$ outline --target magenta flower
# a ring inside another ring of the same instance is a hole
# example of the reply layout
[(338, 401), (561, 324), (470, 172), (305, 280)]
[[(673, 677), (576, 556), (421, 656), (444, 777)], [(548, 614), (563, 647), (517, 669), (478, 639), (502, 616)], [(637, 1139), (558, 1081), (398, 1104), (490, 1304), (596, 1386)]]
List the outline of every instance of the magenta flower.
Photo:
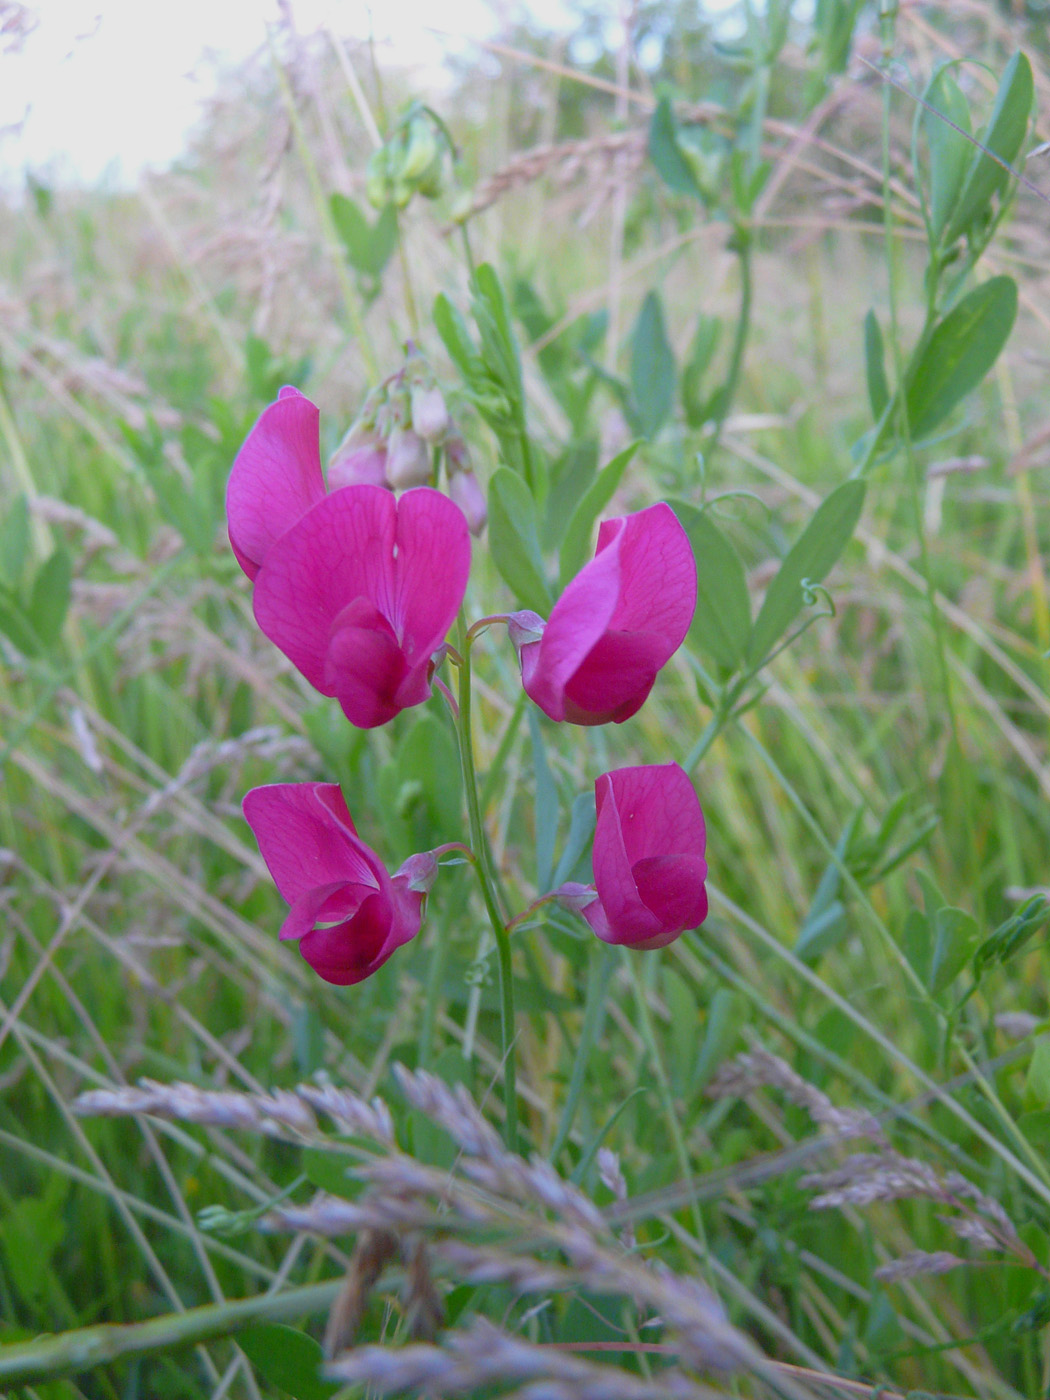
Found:
[(660, 948), (704, 921), (708, 911), (705, 852), (706, 834), (702, 810), (690, 779), (678, 764), (618, 768), (596, 779), (597, 820), (593, 849), (594, 886), (568, 885), (557, 893), (562, 900), (579, 911), (602, 941), (644, 949)]
[(538, 640), (525, 640), (520, 647), (523, 688), (550, 719), (584, 725), (624, 721), (637, 712), (648, 696), (658, 672), (683, 642), (695, 612), (697, 593), (696, 565), (687, 535), (671, 508), (662, 502), (634, 514), (601, 523), (595, 557), (572, 580), (556, 604)]
[(338, 785), (317, 783), (263, 785), (248, 792), (243, 801), (244, 814), (255, 835), (264, 860), (280, 892), (291, 907), (279, 933), (282, 940), (298, 939), (300, 953), (323, 980), (340, 986), (356, 983), (373, 974), (395, 950), (415, 937), (421, 925), (424, 898), (438, 866), (433, 853), (414, 856), (391, 877), (379, 857), (358, 836)]
[(470, 538), (464, 514), (446, 496), (429, 488), (412, 489), (397, 500), (385, 489), (364, 485), (346, 487), (321, 500), (271, 547), (254, 583), (254, 612), (261, 629), (320, 693), (337, 698), (348, 719), (360, 728), (374, 728), (429, 697), (434, 654), (441, 645), (462, 602), (470, 569)]
[(427, 487), (406, 492), (399, 500), (379, 486), (349, 484), (326, 495), (320, 469), (317, 408), (295, 390), (287, 387), (256, 423), (235, 461), (226, 496), (230, 538), (240, 564), (255, 582), (254, 609), (259, 626), (320, 693), (337, 698), (349, 720), (362, 729), (378, 726), (429, 697), (433, 660), (462, 602), (470, 567), (470, 537), (464, 513), (447, 497)]
[(236, 456), (228, 484), (226, 500), (229, 535), (235, 555), (248, 577), (254, 580), (272, 544), (326, 495), (319, 454), (319, 412), (316, 406), (292, 386), (282, 387), (277, 400), (264, 410)]

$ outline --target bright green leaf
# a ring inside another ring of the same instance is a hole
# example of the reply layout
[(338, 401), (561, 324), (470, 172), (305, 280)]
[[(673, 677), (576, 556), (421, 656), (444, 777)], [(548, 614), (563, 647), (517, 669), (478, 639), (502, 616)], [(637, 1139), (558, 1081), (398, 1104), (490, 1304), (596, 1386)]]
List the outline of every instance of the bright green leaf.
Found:
[(60, 548), (41, 566), (34, 580), (28, 610), (30, 620), (36, 633), (45, 646), (52, 646), (58, 639), (68, 611), (71, 597), (72, 567), (69, 555)]
[(671, 503), (688, 536), (696, 562), (698, 590), (696, 611), (689, 632), (690, 645), (724, 672), (731, 672), (738, 667), (747, 650), (751, 627), (750, 603), (744, 568), (735, 550), (715, 523), (710, 514), (686, 503), (676, 501)]
[(947, 988), (970, 959), (978, 936), (978, 927), (974, 918), (963, 910), (947, 907), (936, 910), (932, 923), (933, 943), (929, 975), (929, 988), (932, 995), (937, 996)]
[(660, 100), (651, 118), (648, 139), (648, 152), (654, 166), (667, 185), (677, 193), (702, 198), (701, 193), (690, 164), (679, 146), (677, 121), (669, 98), (665, 95)]
[(909, 431), (914, 439), (925, 438), (939, 425), (957, 403), (976, 387), (995, 363), (1011, 332), (1017, 309), (1017, 285), (1009, 276), (995, 276), (979, 286), (955, 306), (934, 329), (917, 363), (908, 376), (906, 394)]
[(676, 380), (676, 370), (673, 352), (667, 337), (661, 301), (657, 293), (651, 290), (644, 300), (633, 330), (631, 340), (631, 394), (633, 413), (639, 432), (646, 438), (653, 439), (669, 417), (673, 403)]
[(549, 613), (551, 602), (539, 540), (535, 505), (526, 485), (520, 476), (508, 467), (500, 467), (491, 479), (489, 489), (489, 541), (494, 563), (519, 604), (545, 615)]
[(0, 573), (13, 588), (17, 588), (21, 580), (28, 552), (29, 538), (29, 512), (25, 494), (19, 494), (13, 501), (0, 527)]
[(1013, 165), (1020, 152), (1026, 136), (1033, 103), (1034, 87), (1031, 65), (1026, 56), (1018, 50), (1012, 57), (1003, 73), (992, 114), (978, 141), (993, 155), (979, 149), (974, 150), (954, 216), (944, 234), (943, 244), (947, 247), (982, 221), (993, 198), (1005, 188), (1010, 176), (1007, 166)]
[(746, 657), (749, 667), (758, 668), (804, 606), (803, 580), (820, 583), (839, 558), (853, 534), (860, 517), (865, 497), (864, 482), (850, 479), (838, 487), (823, 501), (785, 559), (769, 587), (752, 631)]
[(560, 550), (560, 578), (563, 589), (590, 557), (591, 534), (595, 521), (611, 499), (638, 445), (635, 441), (619, 453), (601, 470), (572, 513)]
[(878, 320), (874, 309), (870, 309), (865, 317), (864, 326), (864, 348), (867, 389), (873, 417), (878, 423), (882, 416), (890, 397), (885, 368), (883, 340)]
[(969, 137), (971, 130), (969, 107), (964, 95), (947, 67), (941, 67), (931, 80), (925, 92), (922, 120), (929, 148), (930, 180), (929, 217), (935, 239), (939, 239), (957, 203), (974, 147)]
[(323, 1359), (322, 1349), (314, 1339), (305, 1334), (283, 1324), (263, 1322), (255, 1324), (237, 1333), (237, 1342), (255, 1368), (268, 1383), (286, 1392), (297, 1400), (327, 1400), (339, 1390), (339, 1386), (321, 1379), (319, 1374)]

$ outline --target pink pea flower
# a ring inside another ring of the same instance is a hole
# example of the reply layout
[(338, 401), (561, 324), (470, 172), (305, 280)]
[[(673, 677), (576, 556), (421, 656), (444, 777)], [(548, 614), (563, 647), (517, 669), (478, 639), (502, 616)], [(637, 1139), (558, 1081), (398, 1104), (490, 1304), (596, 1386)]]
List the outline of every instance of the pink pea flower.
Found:
[(412, 940), (420, 930), (424, 900), (438, 868), (434, 852), (413, 856), (391, 877), (379, 857), (358, 836), (338, 784), (293, 783), (258, 787), (248, 792), (243, 801), (244, 814), (255, 835), (264, 860), (280, 892), (291, 907), (278, 936), (283, 940), (298, 939), (301, 954), (323, 980), (336, 985), (354, 984), (375, 973), (397, 948)]
[(623, 722), (637, 712), (649, 694), (657, 673), (680, 646), (691, 624), (697, 601), (696, 565), (687, 535), (671, 508), (662, 502), (628, 516), (601, 522), (595, 556), (572, 580), (556, 604), (538, 640), (525, 640), (519, 647), (524, 690), (551, 719), (583, 725)]
[(238, 453), (228, 483), (226, 500), (229, 535), (235, 555), (248, 577), (254, 580), (272, 544), (326, 495), (319, 454), (319, 409), (296, 389), (287, 385), (281, 389), (277, 400), (263, 411)]
[(268, 552), (255, 582), (254, 612), (261, 629), (320, 693), (337, 698), (349, 721), (361, 728), (374, 728), (429, 697), (434, 653), (439, 649), (462, 602), (470, 569), (470, 536), (462, 511), (444, 495), (428, 487), (407, 491), (398, 501), (385, 489), (365, 485), (344, 487), (319, 501)]
[(441, 645), (463, 599), (470, 567), (470, 537), (464, 513), (447, 497), (427, 487), (406, 492), (399, 500), (377, 485), (344, 485), (326, 494), (320, 465), (317, 408), (295, 389), (287, 386), (259, 418), (236, 458), (227, 490), (228, 531), (238, 561), (255, 584), (254, 609), (259, 626), (320, 693), (337, 698), (349, 720), (360, 728), (376, 727), (429, 697), (434, 653)]
[(706, 831), (701, 807), (690, 779), (677, 763), (616, 769), (596, 779), (597, 820), (593, 848), (594, 886), (567, 885), (557, 892), (560, 901), (579, 911), (602, 941), (643, 949), (664, 947), (686, 930), (700, 926), (708, 912), (705, 851)]

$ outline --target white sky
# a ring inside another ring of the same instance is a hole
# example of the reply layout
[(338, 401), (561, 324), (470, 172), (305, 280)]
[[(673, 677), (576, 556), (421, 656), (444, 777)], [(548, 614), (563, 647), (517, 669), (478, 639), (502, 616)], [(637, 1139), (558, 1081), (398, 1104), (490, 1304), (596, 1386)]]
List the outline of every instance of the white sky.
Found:
[[(0, 38), (0, 184), (21, 185), (26, 171), (93, 182), (105, 177), (121, 183), (129, 181), (146, 165), (164, 165), (179, 154), (198, 113), (200, 100), (211, 92), (216, 65), (207, 56), (230, 62), (244, 58), (265, 42), (266, 26), (279, 18), (277, 0), (48, 0), (28, 0), (38, 22), (19, 52), (5, 52)], [(375, 0), (291, 0), (296, 29), (305, 34), (327, 24), (346, 39), (365, 38), (372, 29), (389, 61), (435, 67), (448, 44), (425, 30), (431, 24), (463, 39), (494, 33), (493, 6), (482, 0)], [(553, 24), (561, 12), (558, 0), (529, 0), (527, 8)]]

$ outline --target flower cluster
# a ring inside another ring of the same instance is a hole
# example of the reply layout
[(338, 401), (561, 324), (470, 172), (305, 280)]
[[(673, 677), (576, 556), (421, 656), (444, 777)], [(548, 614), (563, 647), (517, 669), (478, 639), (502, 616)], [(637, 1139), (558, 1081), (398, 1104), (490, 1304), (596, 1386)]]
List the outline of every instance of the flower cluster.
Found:
[[(236, 558), (254, 586), (253, 611), (262, 630), (319, 693), (336, 698), (351, 724), (373, 728), (429, 698), (447, 633), (463, 602), (471, 563), (470, 531), (465, 513), (451, 496), (416, 481), (395, 498), (407, 475), (391, 467), (395, 441), (344, 443), (324, 478), (320, 462), (318, 409), (296, 389), (287, 386), (260, 417), (237, 455), (226, 492), (229, 535)], [(660, 504), (601, 524), (595, 556), (567, 587), (546, 621), (533, 612), (506, 615), (527, 695), (553, 720), (581, 725), (622, 723), (642, 707), (660, 670), (683, 642), (696, 606), (696, 569), (688, 538), (670, 507)], [(290, 906), (280, 937), (298, 940), (301, 954), (324, 980), (345, 985), (365, 979), (420, 930), (425, 901), (445, 847), (413, 856), (393, 875), (358, 835), (338, 785), (308, 782), (255, 788), (244, 799), (244, 813), (278, 888)], [(674, 763), (616, 769), (597, 778), (592, 885), (568, 884), (548, 895), (579, 911), (600, 939), (639, 948), (659, 948), (702, 921), (707, 913), (704, 821), (693, 784)], [(409, 395), (414, 435), (422, 442), (448, 433), (441, 391), (416, 383)]]

